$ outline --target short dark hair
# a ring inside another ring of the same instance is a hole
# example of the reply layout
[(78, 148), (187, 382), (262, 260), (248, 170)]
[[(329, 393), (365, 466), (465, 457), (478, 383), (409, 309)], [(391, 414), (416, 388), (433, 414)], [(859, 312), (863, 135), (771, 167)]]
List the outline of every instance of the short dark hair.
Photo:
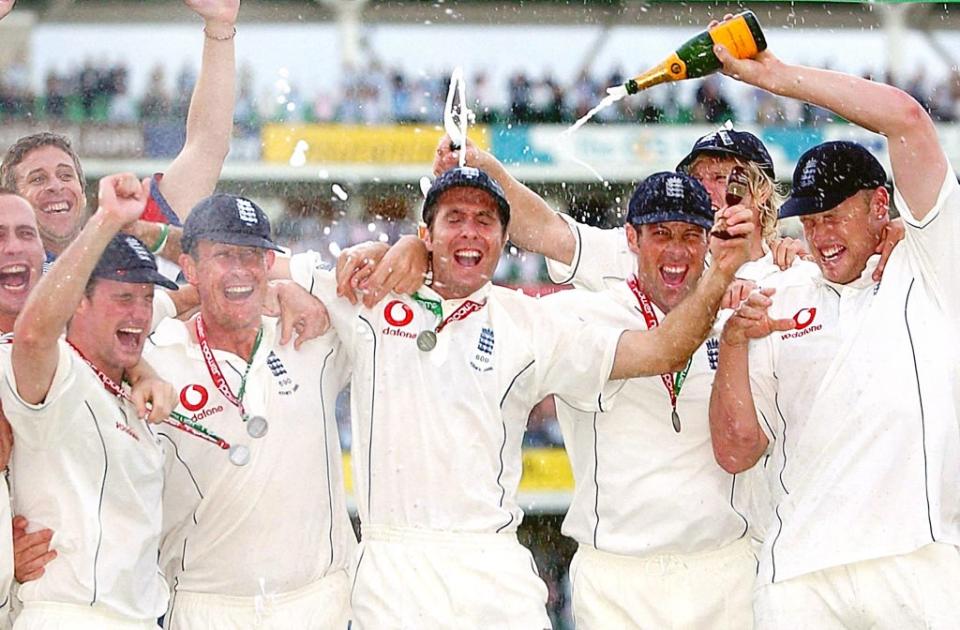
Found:
[(74, 150), (69, 139), (64, 135), (52, 132), (40, 132), (19, 138), (7, 151), (0, 165), (0, 186), (18, 191), (14, 170), (26, 157), (33, 150), (47, 146), (52, 146), (66, 152), (71, 158), (82, 189), (86, 188), (84, 176), (78, 155)]

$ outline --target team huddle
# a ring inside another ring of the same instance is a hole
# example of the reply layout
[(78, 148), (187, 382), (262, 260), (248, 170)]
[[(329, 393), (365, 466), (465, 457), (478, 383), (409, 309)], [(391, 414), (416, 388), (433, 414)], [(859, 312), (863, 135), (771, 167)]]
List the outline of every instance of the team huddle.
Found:
[[(954, 628), (960, 584), (960, 286), (950, 274), (960, 261), (960, 187), (925, 111), (904, 91), (849, 75), (783, 63), (769, 51), (742, 61), (717, 48), (726, 74), (742, 82), (831, 110), (850, 122), (887, 137), (897, 219), (891, 220), (887, 172), (866, 148), (846, 140), (820, 144), (799, 157), (787, 200), (777, 190), (773, 160), (759, 138), (729, 125), (700, 139), (675, 171), (655, 173), (635, 187), (622, 228), (606, 230), (581, 224), (554, 210), (485, 150), (440, 139), (422, 212), (424, 234), (346, 248), (332, 267), (316, 251), (290, 255), (275, 243), (266, 213), (246, 197), (214, 193), (231, 135), (237, 0), (186, 0), (205, 22), (203, 63), (188, 115), (186, 146), (163, 175), (114, 174), (99, 181), (98, 209), (86, 220), (83, 171), (67, 138), (47, 132), (23, 138), (8, 150), (0, 167), (0, 464), (8, 465), (8, 485), (0, 482), (0, 623), (19, 629), (215, 629), (548, 628), (547, 590), (529, 550), (518, 542), (521, 442), (531, 408), (553, 395), (576, 485), (562, 531), (579, 544), (570, 568), (573, 617), (578, 628)], [(574, 287), (538, 300), (490, 283), (508, 237), (517, 247), (545, 255), (552, 280)], [(335, 413), (337, 395), (351, 387), (353, 489), (360, 522), (359, 542), (349, 520)], [(779, 238), (777, 218), (799, 217), (806, 243)]]

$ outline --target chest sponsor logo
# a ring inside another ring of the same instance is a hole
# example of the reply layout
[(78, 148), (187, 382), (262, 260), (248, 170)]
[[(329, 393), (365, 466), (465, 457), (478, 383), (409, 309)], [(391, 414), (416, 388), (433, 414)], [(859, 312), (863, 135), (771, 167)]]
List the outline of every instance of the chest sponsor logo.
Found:
[(414, 315), (413, 311), (410, 306), (399, 300), (392, 300), (384, 307), (383, 316), (388, 326), (384, 327), (381, 332), (385, 336), (395, 336), (410, 339), (416, 339), (416, 334), (402, 329), (407, 326), (412, 322)]
[(209, 394), (207, 390), (204, 386), (197, 384), (190, 384), (183, 388), (180, 393), (179, 399), (182, 406), (189, 411), (194, 412), (204, 407), (207, 403), (209, 399)]
[(711, 338), (706, 341), (707, 352), (707, 356), (710, 368), (714, 371), (718, 369), (719, 349), (719, 341), (715, 338)]
[(181, 390), (179, 398), (182, 407), (190, 412), (194, 412), (191, 418), (194, 421), (199, 421), (215, 414), (223, 412), (224, 409), (222, 405), (216, 405), (209, 408), (205, 408), (209, 400), (209, 392), (203, 385), (197, 384), (191, 384), (186, 386)]
[(781, 335), (781, 339), (785, 340), (788, 339), (798, 338), (822, 329), (822, 324), (813, 324), (816, 318), (817, 310), (815, 307), (808, 307), (799, 310), (793, 317), (796, 330), (793, 332), (789, 332)]
[(492, 370), (492, 360), (494, 348), (494, 332), (491, 328), (485, 327), (481, 330), (476, 353), (470, 362), (471, 367), (480, 372), (486, 372)]
[(280, 359), (272, 350), (267, 357), (267, 365), (276, 379), (278, 386), (278, 393), (282, 396), (291, 395), (299, 389), (299, 384), (295, 383)]

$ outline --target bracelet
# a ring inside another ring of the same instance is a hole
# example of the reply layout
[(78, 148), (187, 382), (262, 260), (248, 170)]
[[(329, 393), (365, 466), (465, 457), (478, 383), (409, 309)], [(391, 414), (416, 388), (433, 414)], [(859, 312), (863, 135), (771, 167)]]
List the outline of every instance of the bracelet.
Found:
[(206, 38), (216, 41), (228, 41), (233, 39), (236, 35), (237, 31), (235, 26), (232, 27), (233, 29), (231, 34), (227, 36), (221, 37), (213, 35), (208, 31), (205, 25), (202, 30)]
[(169, 225), (164, 222), (161, 227), (160, 235), (154, 246), (150, 248), (151, 253), (158, 254), (163, 248), (167, 240), (169, 233)]

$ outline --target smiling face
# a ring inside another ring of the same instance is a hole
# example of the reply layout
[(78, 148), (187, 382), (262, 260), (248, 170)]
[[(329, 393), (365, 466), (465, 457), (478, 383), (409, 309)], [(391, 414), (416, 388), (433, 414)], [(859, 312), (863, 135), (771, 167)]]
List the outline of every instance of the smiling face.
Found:
[(638, 225), (626, 225), (628, 245), (637, 258), (637, 275), (640, 285), (651, 301), (665, 313), (669, 312), (693, 289), (702, 274), (708, 246), (706, 230), (694, 224), (676, 221)]
[[(10, 325), (22, 308), (30, 291), (40, 278), (44, 257), (44, 251), (39, 235), (33, 209), (25, 199), (13, 194), (0, 194), (0, 317), (10, 320)], [(12, 330), (12, 326), (6, 326), (2, 329), (8, 332)]]
[(492, 279), (505, 243), (506, 227), (501, 222), (497, 204), (491, 195), (481, 190), (467, 187), (451, 188), (442, 194), (437, 201), (434, 217), (425, 240), (433, 256), (434, 289), (446, 299), (464, 298), (475, 292)]
[(16, 190), (29, 201), (35, 211), (40, 233), (48, 250), (59, 252), (76, 237), (82, 227), (85, 205), (84, 189), (70, 155), (58, 147), (47, 145), (29, 151), (21, 162), (14, 167)]
[(149, 332), (153, 313), (154, 284), (148, 283), (131, 283), (105, 279), (96, 279), (82, 300), (70, 324), (68, 337), (89, 359), (109, 376), (115, 380), (122, 375), (122, 371), (132, 367), (139, 361), (144, 343)]
[(883, 230), (889, 220), (888, 215), (889, 195), (885, 187), (858, 192), (830, 210), (800, 217), (805, 237), (812, 256), (826, 279), (839, 284), (846, 284), (858, 278), (863, 271), (869, 258), (873, 255), (882, 237)]
[(180, 257), (180, 264), (189, 283), (198, 289), (204, 322), (212, 329), (233, 331), (258, 327), (267, 288), (267, 274), (275, 259), (274, 251), (253, 247), (233, 245), (202, 240), (197, 243), (194, 254)]

